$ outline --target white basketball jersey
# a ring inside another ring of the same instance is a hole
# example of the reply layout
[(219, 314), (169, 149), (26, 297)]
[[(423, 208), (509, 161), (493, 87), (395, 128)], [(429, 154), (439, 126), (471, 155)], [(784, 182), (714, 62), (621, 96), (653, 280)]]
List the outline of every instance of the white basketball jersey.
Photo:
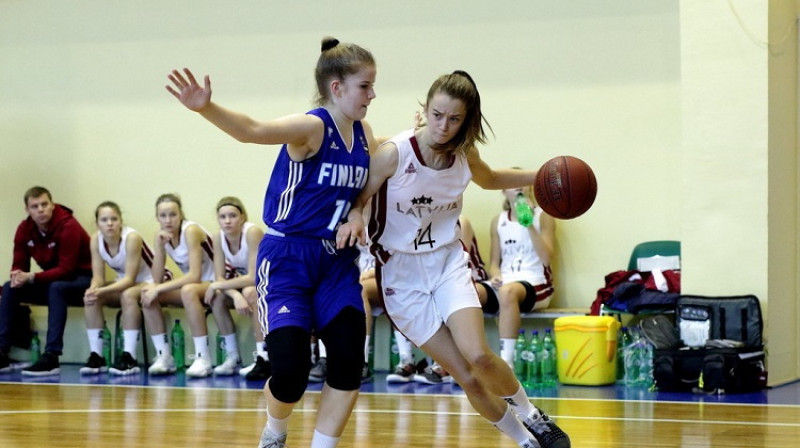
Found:
[(164, 245), (166, 252), (185, 275), (189, 270), (189, 253), (188, 246), (186, 242), (186, 228), (191, 225), (195, 225), (199, 227), (205, 235), (205, 240), (201, 242), (202, 253), (201, 281), (214, 281), (215, 277), (213, 262), (213, 244), (210, 236), (204, 228), (195, 222), (184, 220), (181, 224), (181, 229), (180, 238), (178, 246), (174, 247), (169, 243)]
[[(137, 231), (129, 227), (124, 226), (121, 231), (121, 238), (119, 247), (116, 255), (111, 256), (101, 233), (97, 231), (99, 253), (104, 262), (117, 274), (116, 280), (123, 278), (125, 274), (125, 267), (127, 256), (127, 236)], [(151, 250), (144, 241), (141, 252), (141, 259), (138, 272), (135, 278), (135, 283), (146, 282), (152, 282), (152, 276), (151, 269), (153, 254)]]
[(246, 275), (248, 271), (248, 259), (249, 249), (246, 235), (248, 231), (254, 224), (250, 222), (245, 222), (242, 228), (240, 239), (239, 249), (236, 254), (233, 254), (230, 249), (228, 242), (223, 231), (220, 229), (220, 235), (221, 247), (225, 258), (226, 264), (233, 268), (238, 275)]
[(395, 252), (416, 253), (431, 252), (460, 238), (458, 222), (462, 206), (462, 195), (472, 176), (465, 155), (461, 153), (454, 153), (450, 167), (438, 170), (428, 167), (424, 162), (412, 129), (395, 136), (391, 141), (398, 147), (398, 163), (396, 172), (386, 180), (372, 200), (372, 210), (368, 227), (370, 236), (375, 245), (373, 252), (382, 260), (384, 251), (390, 254)]
[[(533, 246), (528, 229), (517, 222), (509, 219), (510, 211), (504, 211), (499, 216), (496, 230), (498, 235), (501, 252), (501, 262), (500, 266), (503, 282), (526, 281), (532, 285), (547, 283), (543, 265)], [(534, 216), (533, 225), (536, 230), (540, 232), (540, 218), (542, 211), (540, 207), (534, 207)]]

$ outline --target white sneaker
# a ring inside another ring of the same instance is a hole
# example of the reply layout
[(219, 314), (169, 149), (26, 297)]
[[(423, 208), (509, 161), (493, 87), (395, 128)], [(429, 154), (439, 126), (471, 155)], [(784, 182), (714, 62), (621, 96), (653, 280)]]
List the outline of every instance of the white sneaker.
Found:
[(242, 367), (239, 371), (239, 376), (244, 377), (251, 371), (255, 368), (256, 364), (255, 360), (256, 360), (258, 356), (257, 352), (252, 352), (254, 362), (246, 367)]
[(176, 370), (175, 360), (171, 354), (163, 354), (158, 356), (151, 366), (149, 367), (148, 372), (151, 375), (164, 375), (174, 373)]
[(240, 362), (237, 356), (229, 354), (223, 363), (213, 369), (214, 375), (220, 375), (225, 376), (234, 374)]
[(210, 360), (202, 357), (197, 357), (190, 367), (186, 371), (186, 376), (191, 377), (198, 378), (207, 377), (211, 375), (213, 370)]
[(251, 364), (247, 366), (240, 368), (238, 372), (241, 377), (246, 377), (248, 373), (254, 369), (256, 365), (255, 361), (254, 363)]

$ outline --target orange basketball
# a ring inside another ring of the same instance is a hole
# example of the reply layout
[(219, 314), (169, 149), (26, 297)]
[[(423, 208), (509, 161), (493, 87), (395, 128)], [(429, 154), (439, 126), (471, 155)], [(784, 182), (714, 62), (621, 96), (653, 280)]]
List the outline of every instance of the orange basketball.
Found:
[(534, 194), (539, 206), (548, 214), (559, 219), (572, 219), (583, 214), (592, 206), (597, 194), (597, 184), (595, 176), (591, 168), (585, 162), (578, 158), (570, 156), (558, 156), (544, 163), (537, 174), (534, 186)]

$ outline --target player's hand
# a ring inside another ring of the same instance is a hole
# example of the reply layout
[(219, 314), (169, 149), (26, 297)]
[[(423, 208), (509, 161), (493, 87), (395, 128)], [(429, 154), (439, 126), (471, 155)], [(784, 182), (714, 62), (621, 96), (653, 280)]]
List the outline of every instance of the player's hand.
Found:
[(495, 289), (499, 289), (503, 284), (502, 277), (498, 276), (490, 278), (491, 286)]
[(84, 298), (83, 296), (83, 301), (85, 305), (90, 305), (90, 306), (95, 304), (98, 298), (97, 294), (97, 290), (95, 287), (91, 287), (85, 291)]
[(242, 294), (237, 291), (237, 293), (232, 295), (234, 306), (236, 310), (239, 315), (247, 316), (251, 315), (252, 311), (249, 304)]
[(207, 74), (204, 78), (204, 87), (200, 86), (192, 73), (188, 68), (184, 68), (185, 77), (178, 70), (174, 70), (168, 75), (168, 79), (172, 82), (173, 86), (167, 85), (166, 89), (181, 102), (184, 106), (193, 111), (198, 112), (207, 106), (210, 102), (211, 94), (210, 79)]
[(146, 284), (142, 289), (140, 295), (141, 304), (145, 306), (149, 306), (158, 296), (158, 292), (156, 288), (156, 285), (152, 284)]
[(157, 240), (159, 245), (162, 246), (166, 245), (167, 243), (172, 241), (172, 233), (164, 230), (160, 230), (157, 235)]
[(341, 249), (345, 247), (352, 246), (357, 243), (363, 245), (365, 240), (364, 235), (364, 224), (360, 217), (358, 218), (347, 222), (339, 226), (336, 237), (336, 248)]

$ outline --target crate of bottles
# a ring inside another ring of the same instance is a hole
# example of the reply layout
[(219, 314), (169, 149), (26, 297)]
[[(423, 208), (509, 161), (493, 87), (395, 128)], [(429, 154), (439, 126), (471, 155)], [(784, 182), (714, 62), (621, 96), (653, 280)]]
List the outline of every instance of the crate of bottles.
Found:
[(614, 318), (610, 316), (570, 316), (557, 318), (554, 323), (555, 340), (556, 344), (558, 377), (560, 382), (564, 384), (581, 385), (602, 385), (611, 384), (616, 381), (616, 359), (617, 335), (621, 324)]

